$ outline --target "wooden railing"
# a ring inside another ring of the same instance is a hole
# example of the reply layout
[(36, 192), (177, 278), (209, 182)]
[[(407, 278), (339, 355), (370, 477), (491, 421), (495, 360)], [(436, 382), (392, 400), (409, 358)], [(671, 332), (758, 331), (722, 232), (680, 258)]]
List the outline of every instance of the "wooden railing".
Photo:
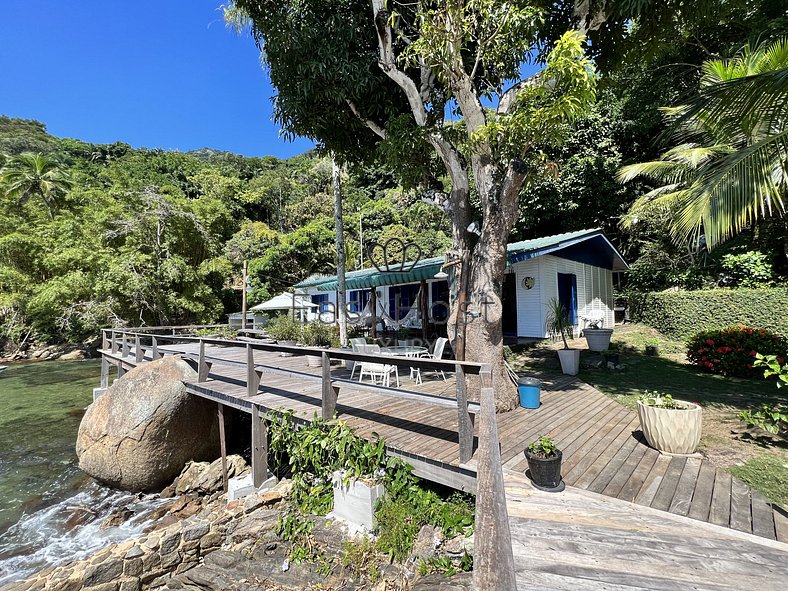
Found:
[[(104, 329), (103, 346), (102, 366), (101, 385), (107, 387), (109, 380), (109, 368), (116, 360), (119, 376), (125, 371), (122, 361), (133, 356), (135, 364), (160, 358), (165, 354), (179, 354), (193, 363), (198, 375), (198, 383), (207, 381), (215, 364), (245, 367), (247, 399), (257, 395), (263, 373), (273, 373), (321, 383), (321, 415), (327, 420), (334, 416), (340, 388), (347, 386), (418, 403), (457, 409), (460, 464), (468, 463), (473, 455), (475, 417), (479, 417), (479, 442), (476, 454), (477, 480), (476, 504), (477, 508), (474, 560), (474, 586), (480, 590), (516, 590), (514, 564), (506, 505), (491, 369), (489, 365), (472, 362), (364, 354), (343, 350), (305, 347), (168, 334), (152, 334), (152, 330)], [(331, 360), (382, 363), (427, 371), (452, 372), (456, 375), (455, 399), (419, 391), (365, 384), (331, 376)], [(260, 486), (267, 472), (267, 436), (262, 408), (253, 402), (249, 402), (252, 417), (252, 472), (255, 485)], [(257, 363), (254, 358), (254, 351), (286, 353), (296, 356), (316, 356), (321, 358), (321, 375)], [(246, 349), (243, 361), (235, 361), (205, 354), (208, 345)], [(471, 374), (479, 376), (480, 390), (479, 403), (468, 401), (468, 378)], [(198, 353), (178, 349), (175, 345), (185, 343), (198, 344)], [(223, 417), (223, 408), (219, 403), (219, 416)], [(192, 329), (196, 327), (176, 327), (180, 329)], [(163, 342), (169, 345), (162, 350)]]

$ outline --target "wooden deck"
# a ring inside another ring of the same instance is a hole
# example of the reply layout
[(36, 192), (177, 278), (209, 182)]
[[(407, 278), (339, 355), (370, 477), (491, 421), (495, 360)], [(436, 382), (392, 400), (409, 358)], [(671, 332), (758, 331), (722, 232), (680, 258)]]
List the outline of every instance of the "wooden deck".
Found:
[[(763, 496), (703, 459), (663, 456), (643, 442), (635, 413), (578, 379), (562, 376), (553, 379), (543, 378), (542, 406), (537, 410), (519, 409), (497, 416), (502, 460), (508, 475), (525, 472), (524, 447), (539, 434), (549, 434), (564, 452), (563, 475), (568, 486), (766, 538), (788, 541), (788, 521), (783, 513), (773, 508)], [(466, 464), (459, 463), (458, 410), (397, 399), (342, 383), (336, 409), (337, 417), (355, 429), (360, 436), (371, 438), (376, 434), (385, 440), (389, 453), (411, 462), (417, 475), (466, 491), (475, 491), (475, 457)], [(319, 376), (322, 368), (307, 368), (304, 357), (282, 357), (275, 353), (254, 351), (255, 362), (263, 373), (258, 393), (250, 398), (246, 392), (245, 350), (207, 345), (204, 358), (214, 363), (206, 380), (189, 385), (190, 392), (248, 412), (253, 403), (267, 410), (291, 410), (298, 419), (309, 420), (321, 412), (321, 383), (308, 377)], [(455, 400), (456, 387), (452, 375), (446, 382), (438, 376), (424, 375), (424, 384), (416, 385), (401, 371), (402, 387)], [(161, 351), (178, 352), (194, 358), (200, 353), (196, 342), (160, 347)], [(102, 351), (109, 360), (132, 368), (136, 363), (133, 348), (125, 358), (121, 352)], [(331, 379), (338, 380), (350, 378), (347, 369), (332, 366)], [(270, 373), (289, 369), (290, 375)]]
[(626, 590), (673, 591), (695, 590), (736, 591), (753, 588), (759, 591), (785, 590), (788, 579), (788, 545), (662, 511), (640, 506), (614, 498), (571, 487), (559, 495), (535, 490), (523, 473), (505, 470), (506, 498), (516, 570), (517, 588), (521, 591), (528, 589), (622, 591)]

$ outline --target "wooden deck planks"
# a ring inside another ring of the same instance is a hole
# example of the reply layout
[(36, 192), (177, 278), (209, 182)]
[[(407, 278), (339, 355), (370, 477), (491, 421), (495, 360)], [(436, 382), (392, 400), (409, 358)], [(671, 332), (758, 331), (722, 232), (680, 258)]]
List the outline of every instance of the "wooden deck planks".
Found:
[[(640, 434), (635, 413), (593, 388), (569, 376), (539, 376), (543, 378), (542, 405), (539, 409), (518, 409), (499, 416), (498, 428), (504, 467), (524, 473), (527, 463), (521, 451), (540, 434), (549, 434), (564, 452), (563, 474), (567, 484), (631, 502), (775, 539), (787, 539), (788, 521), (784, 515), (775, 514), (767, 500), (706, 461), (664, 456), (647, 446)], [(352, 384), (342, 384), (337, 402), (337, 416), (364, 437), (382, 436), (389, 449), (430, 462), (436, 469), (459, 470), (459, 445), (457, 439), (458, 411), (420, 404), (364, 390), (354, 389)], [(272, 352), (254, 351), (255, 362), (263, 376), (254, 403), (271, 410), (291, 410), (304, 421), (321, 414), (321, 368), (308, 368), (304, 356), (282, 357)], [(245, 349), (205, 346), (205, 359), (213, 364), (207, 380), (198, 385), (223, 395), (249, 401), (246, 392)], [(418, 385), (409, 380), (404, 369), (401, 378), (402, 387), (452, 399), (457, 395), (453, 377), (429, 379)], [(158, 351), (198, 356), (199, 344), (160, 346)], [(331, 365), (330, 378), (350, 380), (350, 372), (341, 365)], [(136, 352), (132, 349), (123, 362), (128, 368), (136, 364)], [(148, 348), (144, 356), (150, 360), (153, 352)], [(294, 373), (284, 375), (270, 368)], [(120, 352), (109, 357), (118, 360)]]

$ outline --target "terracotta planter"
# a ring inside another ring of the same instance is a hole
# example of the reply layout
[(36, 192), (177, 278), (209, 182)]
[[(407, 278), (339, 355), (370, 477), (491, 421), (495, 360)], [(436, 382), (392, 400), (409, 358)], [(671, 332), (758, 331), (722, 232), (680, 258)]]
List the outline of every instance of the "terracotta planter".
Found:
[(587, 342), (589, 350), (597, 352), (607, 350), (610, 344), (613, 329), (598, 328), (600, 329), (585, 328), (583, 332)]
[(675, 402), (683, 406), (683, 409), (666, 409), (648, 405), (638, 400), (638, 414), (642, 431), (649, 445), (660, 451), (675, 454), (690, 454), (694, 453), (700, 441), (702, 430), (702, 407), (685, 401), (675, 400)]
[(558, 352), (559, 359), (561, 364), (562, 372), (567, 375), (575, 375), (579, 372), (580, 350), (576, 349), (559, 349)]

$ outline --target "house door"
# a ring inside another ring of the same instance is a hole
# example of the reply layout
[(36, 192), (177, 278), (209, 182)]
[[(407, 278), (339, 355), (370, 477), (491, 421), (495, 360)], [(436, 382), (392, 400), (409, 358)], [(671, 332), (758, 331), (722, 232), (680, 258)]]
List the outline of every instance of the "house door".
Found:
[(502, 295), (502, 331), (504, 336), (517, 336), (517, 296), (516, 292), (517, 284), (515, 273), (509, 273), (504, 275), (504, 281)]
[(573, 325), (577, 325), (577, 283), (575, 274), (568, 274), (558, 273), (558, 291), (559, 301), (566, 311), (570, 320)]

